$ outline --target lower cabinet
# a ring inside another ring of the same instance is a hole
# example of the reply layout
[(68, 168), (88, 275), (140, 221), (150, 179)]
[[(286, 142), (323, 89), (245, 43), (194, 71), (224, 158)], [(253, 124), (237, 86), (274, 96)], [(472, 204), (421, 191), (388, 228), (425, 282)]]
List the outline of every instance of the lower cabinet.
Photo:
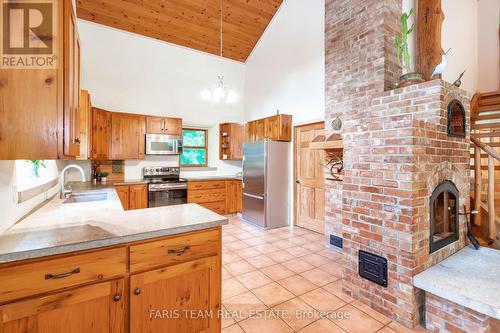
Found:
[(239, 180), (203, 180), (199, 181), (188, 181), (188, 203), (196, 203), (221, 215), (238, 213), (242, 211), (242, 182)]
[[(0, 266), (0, 288), (0, 333), (57, 333), (61, 332), (82, 333), (96, 332), (123, 333), (127, 332), (140, 333), (144, 332), (155, 333), (213, 333), (221, 331), (221, 227), (125, 244), (114, 248), (73, 253), (53, 259), (44, 257), (38, 261)], [(27, 283), (16, 283), (11, 272), (26, 273), (31, 271), (38, 272), (32, 279), (36, 288), (27, 289)], [(91, 257), (95, 259), (95, 266), (87, 262)], [(143, 258), (139, 264), (133, 261), (139, 257)]]
[(2, 321), (0, 331), (4, 333), (22, 333), (26, 332), (35, 333), (69, 332), (76, 333), (100, 332), (119, 333), (125, 330), (124, 279), (110, 281), (73, 289), (50, 295), (11, 303), (0, 307), (0, 312)]
[(116, 185), (115, 189), (118, 195), (123, 206), (124, 210), (131, 210), (148, 208), (148, 194), (147, 185), (143, 184), (139, 184), (137, 185)]
[(220, 257), (214, 256), (134, 275), (130, 277), (130, 333), (155, 332), (220, 332), (220, 319), (218, 315), (220, 308), (221, 276)]

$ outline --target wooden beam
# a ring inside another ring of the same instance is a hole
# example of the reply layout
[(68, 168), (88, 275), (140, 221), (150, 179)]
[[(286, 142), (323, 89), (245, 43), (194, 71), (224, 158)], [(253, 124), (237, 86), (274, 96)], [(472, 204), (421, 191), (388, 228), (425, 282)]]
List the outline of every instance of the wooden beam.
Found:
[(443, 52), (441, 44), (441, 28), (444, 18), (444, 14), (441, 7), (441, 0), (418, 0), (416, 28), (417, 26), (417, 71), (423, 73), (425, 80), (429, 80), (435, 66), (441, 62), (441, 56)]

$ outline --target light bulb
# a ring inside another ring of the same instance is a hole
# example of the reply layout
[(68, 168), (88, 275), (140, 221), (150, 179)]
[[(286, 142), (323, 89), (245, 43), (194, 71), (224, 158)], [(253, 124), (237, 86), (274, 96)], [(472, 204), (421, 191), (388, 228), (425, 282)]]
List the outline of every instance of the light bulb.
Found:
[(218, 87), (213, 90), (213, 99), (219, 101), (225, 98), (226, 97), (226, 93), (223, 87)]

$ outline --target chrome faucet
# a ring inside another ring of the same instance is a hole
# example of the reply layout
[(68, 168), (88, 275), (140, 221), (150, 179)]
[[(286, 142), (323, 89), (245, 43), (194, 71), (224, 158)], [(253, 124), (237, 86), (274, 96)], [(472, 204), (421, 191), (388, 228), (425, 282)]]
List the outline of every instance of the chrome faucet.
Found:
[(84, 171), (80, 166), (71, 164), (71, 165), (66, 166), (61, 172), (60, 181), (61, 185), (61, 189), (60, 198), (63, 199), (69, 197), (72, 191), (71, 187), (69, 185), (67, 186), (64, 184), (66, 183), (65, 176), (67, 170), (73, 168), (74, 168), (80, 171), (82, 180), (80, 181), (85, 182), (85, 176)]

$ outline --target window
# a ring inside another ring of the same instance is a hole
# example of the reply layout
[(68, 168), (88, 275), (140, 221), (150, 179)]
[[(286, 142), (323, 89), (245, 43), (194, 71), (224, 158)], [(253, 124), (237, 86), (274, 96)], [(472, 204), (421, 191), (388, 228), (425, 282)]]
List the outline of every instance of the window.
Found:
[(182, 132), (183, 142), (183, 152), (180, 157), (180, 166), (195, 166), (206, 167), (208, 164), (208, 151), (207, 134), (207, 130), (203, 129), (189, 129), (185, 128)]

